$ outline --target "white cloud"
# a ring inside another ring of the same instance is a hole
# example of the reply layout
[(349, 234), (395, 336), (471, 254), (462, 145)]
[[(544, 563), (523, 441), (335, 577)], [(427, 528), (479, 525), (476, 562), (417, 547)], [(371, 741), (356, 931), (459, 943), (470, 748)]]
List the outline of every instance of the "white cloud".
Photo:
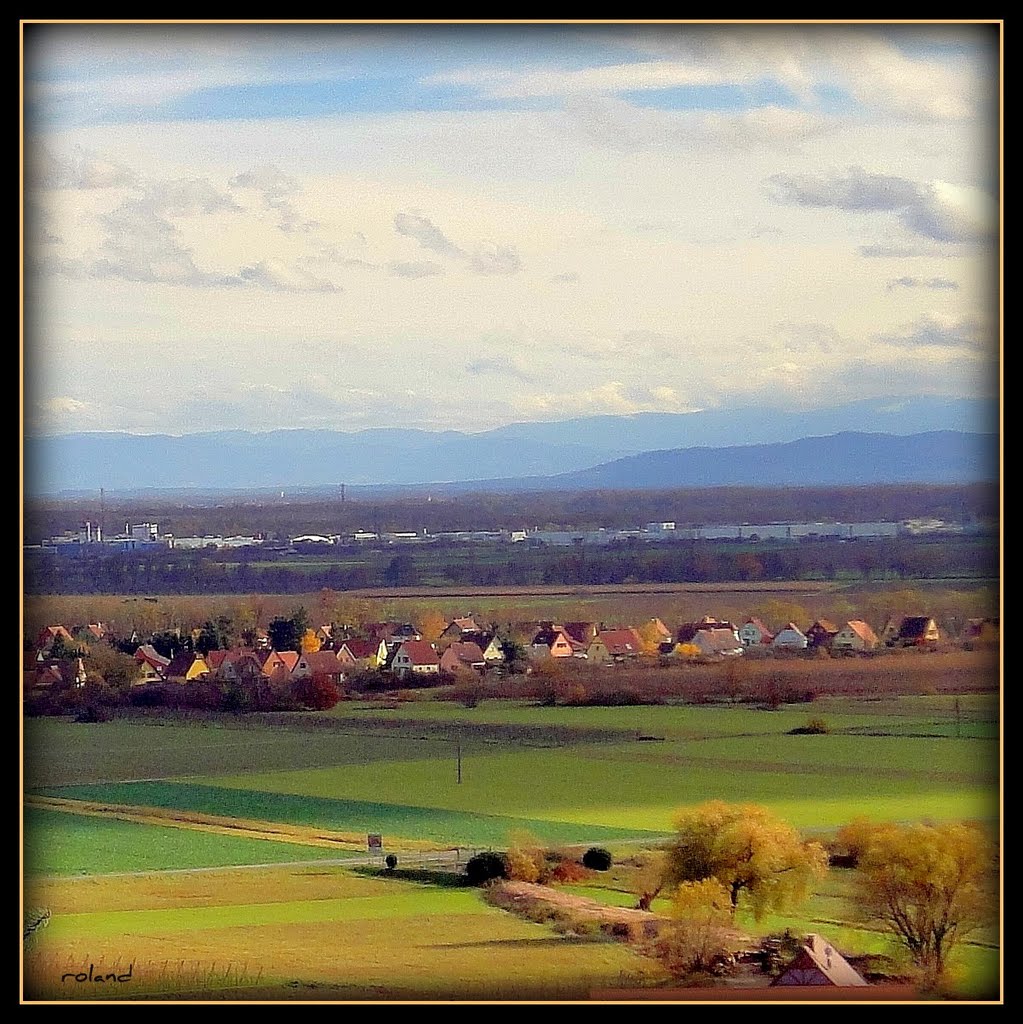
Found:
[(941, 242), (967, 242), (991, 238), (997, 226), (997, 206), (994, 199), (978, 188), (939, 181), (919, 182), (893, 175), (869, 172), (852, 166), (843, 174), (824, 175), (803, 173), (772, 175), (765, 183), (767, 194), (777, 203), (820, 208), (830, 207), (853, 212), (888, 212), (896, 214), (904, 226), (912, 233)]
[(463, 251), (451, 242), (441, 230), (428, 218), (417, 211), (404, 212), (400, 211), (394, 217), (394, 227), (398, 233), (415, 239), (422, 247), (443, 255), (459, 257), (465, 256)]
[(239, 280), (266, 290), (292, 292), (338, 292), (342, 289), (326, 279), (319, 278), (300, 267), (288, 265), (278, 260), (268, 260), (244, 267), (238, 273)]
[(66, 156), (57, 156), (44, 145), (37, 143), (29, 146), (26, 152), (26, 184), (32, 189), (106, 189), (130, 187), (138, 184), (138, 173), (123, 164), (86, 151), (79, 147)]
[(926, 279), (910, 276), (905, 276), (890, 280), (885, 289), (890, 292), (905, 288), (913, 289), (922, 288), (933, 290), (958, 290), (959, 284), (952, 280), (938, 277)]
[(470, 258), (470, 267), (474, 273), (485, 275), (503, 275), (514, 274), (520, 271), (523, 265), (519, 256), (512, 246), (491, 243), (487, 243), (474, 250)]
[(429, 261), (399, 262), (390, 263), (388, 267), (390, 273), (394, 276), (408, 278), (418, 278), (443, 275), (445, 271), (439, 264)]
[(72, 414), (80, 412), (88, 408), (88, 404), (79, 400), (65, 396), (60, 396), (41, 403), (43, 410), (49, 413), (64, 414)]

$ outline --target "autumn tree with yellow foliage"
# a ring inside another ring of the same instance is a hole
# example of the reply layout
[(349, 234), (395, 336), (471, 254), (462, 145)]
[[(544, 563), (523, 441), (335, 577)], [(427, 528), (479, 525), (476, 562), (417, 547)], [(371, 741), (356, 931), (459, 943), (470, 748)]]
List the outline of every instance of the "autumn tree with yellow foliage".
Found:
[(300, 642), (301, 654), (317, 653), (323, 644), (313, 629), (309, 628), (302, 635)]
[(998, 853), (993, 841), (978, 824), (957, 823), (900, 825), (892, 823), (871, 825), (859, 819), (843, 838), (851, 848), (855, 844), (857, 861), (855, 906), (866, 920), (880, 923), (906, 951), (927, 981), (938, 982), (946, 973), (950, 954), (965, 937), (983, 927), (995, 925), (997, 918), (997, 881)]
[(675, 819), (676, 837), (667, 851), (665, 867), (665, 888), (674, 887), (682, 883), (714, 879), (726, 888), (733, 917), (741, 899), (745, 899), (757, 920), (769, 911), (783, 911), (805, 899), (810, 883), (823, 877), (827, 871), (829, 857), (820, 843), (804, 840), (794, 828), (758, 804), (730, 805), (716, 799), (681, 811)]

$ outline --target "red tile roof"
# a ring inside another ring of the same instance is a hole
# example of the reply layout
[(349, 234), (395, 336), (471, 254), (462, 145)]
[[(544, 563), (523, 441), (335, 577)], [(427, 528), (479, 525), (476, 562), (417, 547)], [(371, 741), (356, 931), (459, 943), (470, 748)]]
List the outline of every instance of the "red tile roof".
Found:
[(866, 643), (875, 646), (879, 643), (878, 639), (872, 628), (865, 622), (861, 620), (850, 620), (846, 624), (850, 629)]
[(642, 645), (634, 630), (630, 628), (607, 630), (599, 632), (598, 638), (605, 646), (610, 654), (618, 656), (637, 654), (641, 651)]
[(376, 656), (379, 651), (380, 640), (351, 639), (345, 641), (345, 645), (354, 658), (359, 659), (364, 659)]
[(457, 658), (459, 662), (470, 665), (485, 664), (483, 653), (475, 642), (455, 642), (450, 644), (441, 661), (449, 661), (453, 658)]
[(440, 661), (437, 652), (429, 642), (421, 640), (410, 640), (405, 642), (400, 646), (399, 650), (409, 657), (413, 665), (439, 665)]

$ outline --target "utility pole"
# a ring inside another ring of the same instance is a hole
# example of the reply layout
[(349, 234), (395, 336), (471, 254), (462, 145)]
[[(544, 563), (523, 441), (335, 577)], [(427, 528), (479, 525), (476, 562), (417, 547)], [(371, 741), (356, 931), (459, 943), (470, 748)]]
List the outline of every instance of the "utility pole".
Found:
[(955, 734), (956, 738), (961, 738), (961, 727), (960, 704), (959, 699), (957, 696), (954, 702), (955, 724)]

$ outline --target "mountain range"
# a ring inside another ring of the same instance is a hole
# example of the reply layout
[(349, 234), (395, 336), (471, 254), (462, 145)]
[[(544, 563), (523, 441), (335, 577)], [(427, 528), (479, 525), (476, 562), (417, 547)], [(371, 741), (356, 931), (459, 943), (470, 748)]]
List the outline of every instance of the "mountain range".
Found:
[(911, 398), (863, 401), (811, 411), (783, 412), (761, 408), (672, 414), (644, 413), (625, 416), (596, 416), (557, 422), (518, 423), (478, 433), (390, 428), (345, 432), (321, 430), (223, 431), (174, 436), (92, 432), (25, 439), (25, 493), (35, 496), (94, 491), (135, 492), (162, 489), (270, 491), (282, 488), (321, 489), (345, 483), (354, 490), (439, 485), (445, 490), (488, 489), (494, 490), (675, 487), (737, 484), (770, 486), (899, 482), (965, 482), (997, 479), (997, 405), (973, 399)]

